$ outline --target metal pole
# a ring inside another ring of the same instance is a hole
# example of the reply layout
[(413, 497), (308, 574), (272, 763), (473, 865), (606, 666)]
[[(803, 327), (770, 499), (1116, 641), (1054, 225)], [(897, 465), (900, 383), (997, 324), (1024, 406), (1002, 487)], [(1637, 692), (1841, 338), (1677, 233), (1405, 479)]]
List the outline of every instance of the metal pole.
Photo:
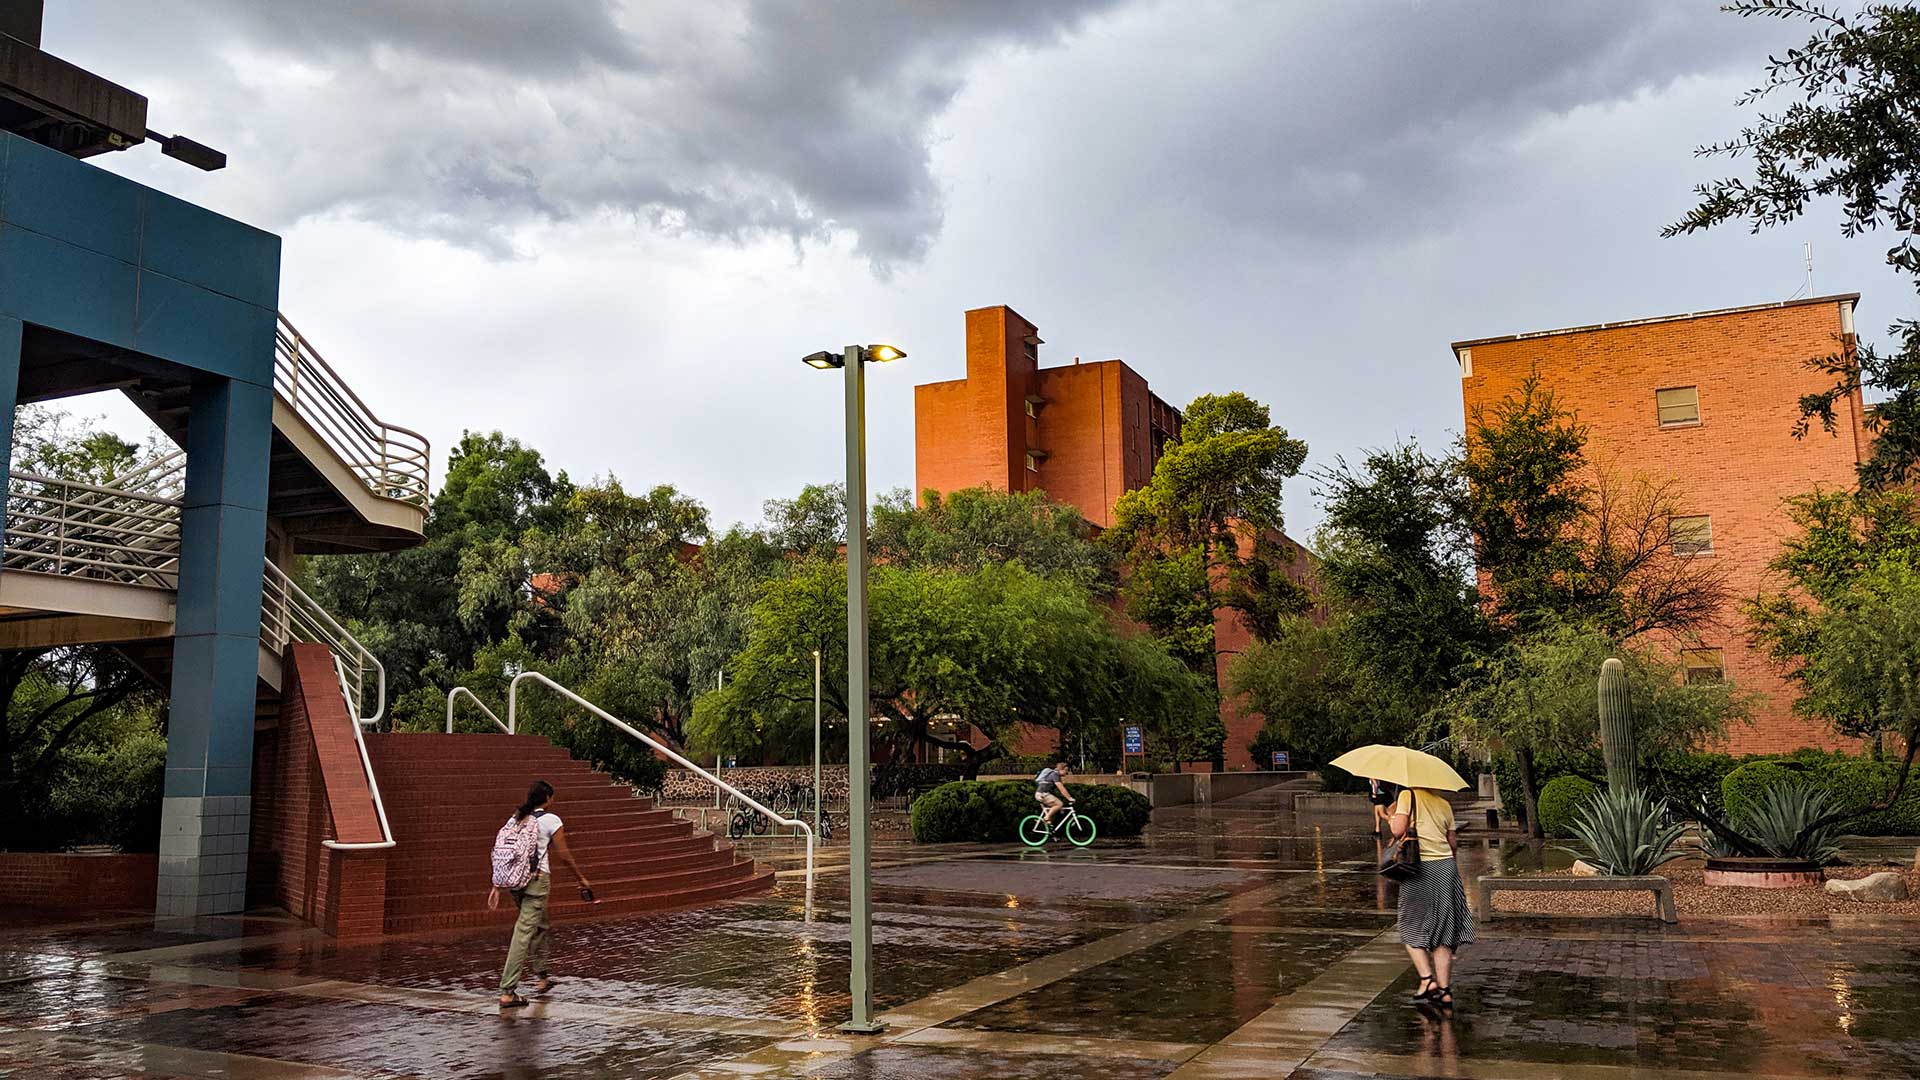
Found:
[(870, 891), (869, 812), (869, 719), (872, 715), (869, 694), (865, 467), (864, 374), (865, 348), (851, 344), (844, 349), (847, 471), (846, 479), (848, 596), (847, 715), (849, 730), (849, 850), (851, 965), (850, 979), (851, 1019), (841, 1030), (870, 1034), (885, 1030), (872, 1016), (872, 917)]
[(813, 653), (815, 664), (815, 729), (813, 769), (814, 823), (816, 835), (820, 832), (822, 813), (822, 653), (816, 649)]

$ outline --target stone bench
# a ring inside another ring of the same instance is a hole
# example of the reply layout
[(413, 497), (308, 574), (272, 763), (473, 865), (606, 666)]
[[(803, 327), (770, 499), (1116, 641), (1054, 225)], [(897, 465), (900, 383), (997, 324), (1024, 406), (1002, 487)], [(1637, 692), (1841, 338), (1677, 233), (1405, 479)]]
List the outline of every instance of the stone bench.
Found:
[(1578, 877), (1560, 876), (1508, 876), (1486, 875), (1476, 879), (1479, 906), (1483, 919), (1491, 920), (1496, 912), (1491, 902), (1493, 893), (1501, 891), (1547, 892), (1648, 891), (1655, 895), (1659, 919), (1667, 924), (1677, 923), (1677, 913), (1670, 880), (1659, 875)]

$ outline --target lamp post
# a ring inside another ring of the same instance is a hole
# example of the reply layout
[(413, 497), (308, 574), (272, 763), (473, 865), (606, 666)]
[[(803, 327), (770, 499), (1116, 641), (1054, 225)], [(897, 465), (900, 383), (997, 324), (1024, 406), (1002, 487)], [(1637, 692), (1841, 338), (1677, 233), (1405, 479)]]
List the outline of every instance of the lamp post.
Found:
[(847, 547), (847, 708), (849, 735), (849, 854), (851, 969), (850, 975), (851, 1017), (841, 1030), (870, 1035), (885, 1029), (872, 1015), (872, 926), (869, 835), (869, 719), (872, 713), (869, 695), (865, 470), (864, 365), (902, 359), (906, 354), (895, 346), (877, 345), (847, 345), (839, 355), (825, 350), (805, 356), (802, 362), (819, 370), (844, 369), (845, 387)]
[(813, 653), (815, 671), (814, 690), (815, 718), (813, 770), (814, 822), (815, 834), (819, 835), (822, 815), (822, 755), (821, 751), (822, 735), (822, 654), (817, 648)]

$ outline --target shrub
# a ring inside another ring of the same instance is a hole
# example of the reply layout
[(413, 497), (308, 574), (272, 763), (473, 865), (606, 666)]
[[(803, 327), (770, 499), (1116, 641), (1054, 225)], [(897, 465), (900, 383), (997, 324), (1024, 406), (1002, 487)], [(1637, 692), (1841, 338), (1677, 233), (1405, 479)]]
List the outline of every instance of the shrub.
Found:
[(1833, 806), (1826, 792), (1809, 784), (1791, 781), (1767, 788), (1756, 807), (1741, 820), (1739, 830), (1775, 857), (1810, 860), (1823, 865), (1834, 861), (1840, 853), (1839, 846), (1833, 842), (1831, 825), (1808, 831), (1806, 827), (1829, 811)]
[(1685, 831), (1684, 824), (1664, 825), (1666, 803), (1650, 799), (1639, 789), (1594, 791), (1589, 783), (1590, 797), (1579, 800), (1570, 831), (1582, 842), (1576, 853), (1607, 874), (1626, 876), (1648, 875), (1656, 868), (1685, 854), (1675, 846)]
[(1580, 777), (1568, 775), (1556, 777), (1546, 783), (1539, 793), (1538, 802), (1542, 828), (1548, 836), (1561, 837), (1572, 836), (1577, 812), (1598, 790), (1594, 784)]
[(1655, 757), (1646, 769), (1651, 786), (1664, 792), (1681, 812), (1691, 814), (1702, 802), (1715, 815), (1723, 815), (1722, 784), (1725, 776), (1741, 765), (1741, 760), (1728, 754), (1666, 752)]
[[(1883, 799), (1891, 793), (1897, 780), (1899, 767), (1895, 762), (1848, 756), (1835, 756), (1818, 765), (1813, 780), (1830, 798), (1829, 810), (1858, 808)], [(1920, 776), (1910, 777), (1907, 788), (1898, 802), (1888, 810), (1841, 822), (1838, 827), (1842, 832), (1870, 836), (1904, 836), (1920, 834)]]
[[(941, 785), (915, 800), (911, 812), (912, 836), (919, 843), (958, 842), (998, 843), (1016, 840), (1019, 820), (1038, 811), (1030, 779), (990, 781), (956, 781)], [(1088, 784), (1076, 786), (1069, 780), (1069, 789), (1074, 793), (1079, 811), (1095, 820), (1100, 837), (1137, 836), (1150, 818), (1150, 800), (1125, 786)]]
[(1766, 790), (1772, 787), (1793, 782), (1801, 778), (1801, 771), (1782, 761), (1771, 759), (1757, 759), (1746, 762), (1728, 773), (1721, 782), (1722, 805), (1726, 819), (1730, 824), (1747, 820), (1759, 806)]

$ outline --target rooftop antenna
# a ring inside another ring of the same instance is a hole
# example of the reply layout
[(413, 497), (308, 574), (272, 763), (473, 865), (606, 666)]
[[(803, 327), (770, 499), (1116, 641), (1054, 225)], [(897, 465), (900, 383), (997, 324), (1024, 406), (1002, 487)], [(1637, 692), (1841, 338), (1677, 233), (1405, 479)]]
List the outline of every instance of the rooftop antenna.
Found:
[(1803, 251), (1803, 257), (1805, 277), (1803, 285), (1788, 297), (1789, 301), (1799, 298), (1803, 293), (1809, 298), (1813, 296), (1813, 261), (1811, 253), (1811, 242), (1804, 242)]

